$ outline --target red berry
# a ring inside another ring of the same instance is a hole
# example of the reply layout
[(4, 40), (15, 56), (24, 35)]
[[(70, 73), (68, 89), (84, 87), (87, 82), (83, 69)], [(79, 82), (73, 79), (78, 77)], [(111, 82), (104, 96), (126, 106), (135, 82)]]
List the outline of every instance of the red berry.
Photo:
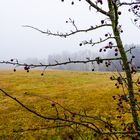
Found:
[(99, 52), (102, 52), (102, 49), (100, 49)]
[(119, 10), (118, 15), (121, 15), (121, 12)]
[(74, 5), (74, 2), (72, 0), (71, 4)]
[(51, 105), (53, 108), (55, 105), (55, 103), (53, 101)]
[(101, 24), (104, 24), (104, 20), (101, 20)]
[(111, 75), (110, 80), (114, 80), (114, 77), (112, 76)]
[(111, 42), (109, 42), (109, 46), (112, 46), (114, 44)]
[(107, 35), (109, 34), (105, 34), (105, 37), (109, 36)]

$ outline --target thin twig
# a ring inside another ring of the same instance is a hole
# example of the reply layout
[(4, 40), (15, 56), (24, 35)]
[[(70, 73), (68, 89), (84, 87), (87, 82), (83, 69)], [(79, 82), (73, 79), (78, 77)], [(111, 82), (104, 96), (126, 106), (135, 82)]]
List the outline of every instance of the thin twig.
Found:
[(45, 130), (54, 128), (67, 127), (72, 127), (70, 126), (74, 124), (61, 124), (63, 125), (58, 125), (45, 127), (35, 128), (21, 129), (17, 130), (13, 130), (14, 133), (18, 133), (30, 131), (39, 131), (37, 130), (41, 131), (39, 130)]
[(128, 2), (130, 3), (126, 2), (123, 2), (118, 5), (120, 6), (129, 6), (133, 5), (140, 4), (140, 2)]

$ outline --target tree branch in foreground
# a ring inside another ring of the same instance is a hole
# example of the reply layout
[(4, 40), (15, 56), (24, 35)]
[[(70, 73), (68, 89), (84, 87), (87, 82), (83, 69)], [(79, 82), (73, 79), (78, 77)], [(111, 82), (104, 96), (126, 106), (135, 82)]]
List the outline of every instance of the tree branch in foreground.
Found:
[(78, 30), (77, 27), (75, 31), (71, 31), (71, 33), (59, 33), (61, 32), (54, 33), (49, 30), (45, 31), (39, 29), (35, 27), (27, 25), (23, 25), (23, 27), (26, 27), (31, 28), (44, 34), (49, 35), (63, 37), (65, 38), (72, 35), (82, 32), (87, 32), (98, 29), (102, 27), (105, 27), (110, 26), (110, 27), (113, 25), (109, 24), (101, 24), (103, 25), (94, 26), (96, 27), (91, 26), (91, 27), (87, 29), (84, 29)]
[[(31, 109), (25, 105), (17, 99), (9, 94), (5, 91), (2, 89), (0, 89), (1, 92), (6, 96), (7, 96), (16, 102), (25, 109), (35, 115), (43, 119), (47, 120), (66, 122), (71, 124), (71, 123), (80, 125), (92, 130), (97, 133), (101, 133), (100, 129), (95, 125), (94, 124), (91, 126), (92, 123), (88, 122), (84, 121), (83, 122), (81, 121), (77, 121), (73, 119), (65, 118), (63, 118), (59, 116), (53, 117), (49, 117), (42, 115), (39, 113), (38, 113), (35, 111)], [(88, 124), (90, 123), (90, 125)]]
[[(35, 115), (43, 119), (48, 120), (57, 121), (66, 122), (66, 124), (60, 123), (59, 125), (55, 125), (46, 127), (35, 128), (21, 129), (17, 130), (13, 130), (14, 133), (18, 133), (22, 132), (31, 131), (43, 130), (48, 129), (62, 127), (70, 127), (71, 129), (72, 125), (76, 124), (81, 125), (89, 129), (94, 131), (96, 133), (103, 135), (114, 135), (114, 136), (122, 134), (120, 135), (123, 135), (136, 134), (140, 132), (134, 131), (120, 131), (114, 130), (113, 132), (111, 128), (111, 130), (106, 132), (101, 132), (103, 131), (99, 129), (96, 125), (91, 122), (85, 121), (80, 120), (80, 121), (72, 119), (59, 117), (60, 116), (52, 117), (48, 117), (44, 116), (29, 108), (19, 101), (19, 100), (12, 96), (2, 89), (0, 89), (1, 92), (6, 96), (7, 96), (16, 102), (20, 105), (25, 109)], [(107, 123), (109, 122), (103, 122), (107, 125), (111, 126), (112, 125)], [(98, 121), (102, 121), (104, 120), (100, 120)], [(84, 116), (87, 117), (89, 116)]]
[(37, 64), (32, 64), (20, 63), (16, 60), (14, 63), (14, 59), (11, 59), (11, 61), (0, 61), (0, 64), (9, 64), (21, 67), (23, 66), (24, 67), (34, 68), (45, 67), (46, 68), (54, 66), (64, 65), (69, 64), (82, 63), (86, 64), (87, 63), (97, 62), (98, 64), (99, 61), (103, 61), (101, 62), (106, 61), (121, 60), (121, 57), (115, 58), (103, 58), (103, 59), (98, 57), (94, 59), (87, 58), (87, 60), (71, 60), (69, 57), (69, 61), (64, 62), (60, 62), (56, 61), (56, 63), (52, 64), (41, 64), (43, 63)]
[(107, 16), (111, 16), (109, 14), (109, 12), (104, 11), (104, 10), (97, 6), (97, 4), (95, 4), (90, 0), (86, 0), (86, 1), (88, 4), (99, 12)]
[(122, 5), (127, 6), (128, 6), (140, 4), (140, 2), (123, 2), (118, 5), (120, 6), (124, 6)]
[(35, 128), (21, 129), (17, 130), (13, 130), (14, 133), (19, 133), (23, 132), (32, 131), (45, 130), (55, 128), (65, 127), (69, 127), (74, 124), (61, 124), (63, 125), (59, 124), (61, 125), (57, 125), (45, 127)]
[(95, 43), (92, 39), (88, 41), (82, 41), (83, 46), (84, 45), (88, 45), (86, 44), (91, 45), (93, 46), (107, 41), (107, 40), (114, 39), (116, 38), (114, 37), (110, 37), (112, 36), (108, 37), (104, 39), (100, 38), (100, 40), (96, 42)]

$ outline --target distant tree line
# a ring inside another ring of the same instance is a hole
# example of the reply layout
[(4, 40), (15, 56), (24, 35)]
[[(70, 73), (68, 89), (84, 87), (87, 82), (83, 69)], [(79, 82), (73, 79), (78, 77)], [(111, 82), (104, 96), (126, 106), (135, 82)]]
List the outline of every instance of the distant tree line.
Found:
[[(100, 53), (93, 51), (89, 50), (79, 51), (75, 53), (70, 53), (66, 52), (61, 54), (53, 54), (48, 56), (48, 63), (52, 63), (63, 62), (70, 60), (81, 60), (85, 59), (102, 58), (106, 58), (113, 57), (114, 55), (114, 50), (112, 49), (113, 50), (108, 50), (108, 52), (104, 53), (102, 53), (102, 57)], [(123, 69), (119, 60), (114, 62), (110, 64), (112, 65), (106, 65), (106, 62), (100, 63), (98, 66), (97, 62), (85, 64), (74, 64), (62, 65), (51, 68), (53, 69), (68, 70), (72, 70), (89, 71), (112, 71), (116, 70), (116, 67), (119, 71)], [(140, 66), (140, 56), (139, 58), (140, 52), (140, 45), (137, 45), (131, 44), (129, 45), (125, 45), (125, 49), (126, 51), (130, 49), (132, 50), (130, 52), (129, 50), (127, 54), (130, 59), (131, 59), (132, 56), (136, 58), (133, 61), (133, 65), (138, 66)]]
[[(63, 62), (71, 60), (81, 60), (92, 59), (98, 57), (98, 53), (88, 50), (83, 50), (85, 51), (80, 51), (73, 53), (65, 52), (61, 54), (53, 54), (48, 56), (48, 63), (57, 63), (56, 60), (59, 62)], [(53, 67), (51, 68), (54, 69), (69, 70), (88, 71), (92, 71), (90, 70), (95, 69), (95, 64), (88, 63), (86, 64), (72, 64), (64, 65)], [(98, 70), (98, 66), (96, 64), (96, 70)]]
[[(87, 50), (79, 51), (74, 53), (64, 52), (60, 54), (53, 54), (49, 55), (47, 59), (46, 59), (28, 58), (24, 60), (20, 60), (22, 63), (26, 62), (26, 64), (37, 64), (41, 63), (43, 64), (47, 63), (54, 64), (58, 62), (63, 62), (71, 60), (82, 60), (98, 58), (107, 58), (114, 57), (114, 49), (108, 50), (104, 52), (104, 49), (102, 50), (103, 52), (101, 53), (98, 52), (100, 51), (95, 51)], [(97, 63), (97, 62), (92, 63), (88, 63), (84, 64), (83, 63), (79, 64), (73, 64), (61, 65), (53, 67), (50, 67), (50, 69), (68, 70), (86, 71), (115, 71), (116, 69), (120, 71), (122, 68), (121, 64), (119, 60), (116, 60), (109, 64), (111, 65), (106, 65), (106, 62), (105, 62), (98, 64)], [(125, 49), (126, 51), (130, 49), (132, 50), (130, 52), (129, 50), (127, 54), (129, 59), (130, 61), (132, 56), (136, 58), (134, 59), (133, 60), (133, 65), (137, 67), (138, 66), (139, 68), (140, 64), (140, 45), (137, 45), (131, 44), (129, 45), (125, 45)], [(12, 67), (11, 66), (4, 64), (6, 65), (2, 64), (1, 63), (0, 68), (8, 69)]]

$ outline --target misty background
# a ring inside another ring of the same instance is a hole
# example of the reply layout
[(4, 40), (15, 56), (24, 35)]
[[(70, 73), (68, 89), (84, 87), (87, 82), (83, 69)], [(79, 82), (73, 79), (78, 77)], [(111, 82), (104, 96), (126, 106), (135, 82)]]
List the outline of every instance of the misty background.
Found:
[[(36, 27), (45, 31), (45, 30), (50, 29), (53, 33), (58, 31), (63, 32), (70, 32), (70, 30), (74, 30), (73, 25), (65, 23), (69, 18), (74, 19), (76, 24), (79, 29), (85, 29), (95, 25), (100, 24), (100, 21), (106, 18), (92, 9), (89, 11), (89, 6), (86, 2), (82, 1), (75, 1), (75, 5), (71, 5), (71, 1), (66, 1), (62, 3), (61, 0), (54, 0), (50, 1), (42, 0), (11, 0), (13, 1), (5, 0), (0, 0), (0, 20), (1, 18), (0, 27), (0, 61), (5, 60), (9, 60), (15, 58), (19, 60), (24, 61), (28, 63), (37, 63), (41, 62), (46, 63), (55, 61), (56, 58), (60, 61), (64, 61), (68, 59), (67, 57), (74, 59), (86, 59), (87, 55), (92, 58), (94, 58), (98, 56), (99, 49), (107, 44), (105, 43), (94, 46), (79, 46), (79, 43), (84, 40), (89, 40), (92, 39), (98, 42), (100, 37), (104, 37), (105, 33), (107, 33), (111, 30), (109, 28), (105, 28), (94, 32), (84, 33), (77, 34), (67, 38), (63, 38), (45, 35), (31, 29), (23, 27), (22, 25), (28, 25)], [(128, 7), (123, 7), (119, 10), (122, 10), (122, 14), (120, 17), (120, 24), (122, 25), (123, 29), (122, 39), (124, 44), (134, 44), (139, 48), (140, 40), (139, 38), (140, 34), (140, 30), (132, 22), (134, 15), (128, 12)], [(88, 66), (78, 66), (73, 69), (82, 69), (87, 70), (94, 67), (88, 64)], [(107, 56), (109, 52), (101, 55)], [(68, 65), (69, 69), (71, 69), (72, 65)], [(97, 70), (101, 68), (96, 67)], [(63, 67), (62, 69), (68, 69)]]

